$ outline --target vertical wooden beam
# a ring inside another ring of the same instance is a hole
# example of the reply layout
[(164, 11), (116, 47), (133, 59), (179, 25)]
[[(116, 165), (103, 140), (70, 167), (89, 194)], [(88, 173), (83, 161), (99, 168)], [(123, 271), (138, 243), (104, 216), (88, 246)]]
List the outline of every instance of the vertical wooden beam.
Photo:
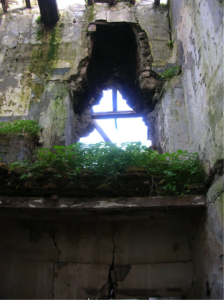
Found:
[(161, 5), (160, 4), (160, 0), (154, 0), (154, 4), (157, 6)]
[(1, 0), (3, 10), (4, 10), (5, 13), (9, 7), (8, 0)]
[[(117, 112), (117, 90), (118, 89), (114, 88), (112, 90), (112, 96), (113, 108), (113, 112)], [(117, 130), (117, 120), (115, 117), (115, 127)]]
[(25, 0), (26, 4), (27, 9), (28, 8), (31, 8), (31, 0)]
[(48, 26), (48, 25), (52, 25), (58, 22), (60, 17), (59, 18), (59, 13), (58, 9), (57, 2), (56, 0), (38, 0), (38, 2), (40, 10), (41, 18), (41, 22)]

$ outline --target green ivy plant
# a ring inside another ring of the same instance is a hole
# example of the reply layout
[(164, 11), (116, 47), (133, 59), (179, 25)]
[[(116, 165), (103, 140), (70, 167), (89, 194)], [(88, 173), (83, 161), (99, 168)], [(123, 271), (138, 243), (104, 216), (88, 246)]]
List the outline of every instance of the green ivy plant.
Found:
[(0, 122), (0, 133), (5, 133), (3, 134), (12, 133), (24, 133), (26, 132), (30, 134), (33, 138), (37, 137), (39, 131), (43, 129), (42, 128), (36, 121), (28, 120), (15, 120), (17, 121), (7, 122)]
[(167, 153), (161, 154), (146, 147), (139, 142), (123, 143), (120, 147), (112, 143), (100, 143), (88, 145), (81, 143), (76, 143), (66, 147), (62, 146), (54, 146), (52, 150), (46, 148), (36, 149), (33, 162), (27, 161), (12, 163), (10, 167), (15, 170), (21, 173), (21, 179), (28, 177), (38, 177), (42, 172), (54, 169), (56, 178), (64, 177), (71, 178), (82, 173), (89, 173), (93, 176), (100, 176), (115, 177), (125, 173), (127, 168), (133, 166), (144, 167), (155, 188), (160, 190), (160, 195), (173, 195), (184, 194), (189, 192), (188, 188), (189, 184), (200, 182), (202, 178), (202, 174), (198, 158), (198, 154), (180, 150), (171, 154)]
[(41, 23), (41, 16), (38, 16), (36, 20), (36, 23), (39, 24)]
[(160, 74), (159, 75), (160, 78), (166, 80), (166, 79), (170, 79), (175, 76), (179, 75), (181, 72), (181, 67), (179, 66), (175, 66), (177, 67), (173, 67), (168, 69), (164, 72)]

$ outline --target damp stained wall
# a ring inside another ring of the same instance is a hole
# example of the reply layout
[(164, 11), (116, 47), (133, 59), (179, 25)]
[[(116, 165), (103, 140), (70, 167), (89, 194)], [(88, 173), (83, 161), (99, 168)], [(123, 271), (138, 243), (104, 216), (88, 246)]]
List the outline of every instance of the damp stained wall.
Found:
[[(206, 0), (196, 1), (174, 1), (171, 2), (170, 15), (172, 27), (172, 35), (174, 42), (173, 56), (176, 56), (177, 65), (182, 67), (182, 75), (174, 78), (165, 84), (160, 102), (156, 107), (153, 113), (150, 117), (156, 121), (155, 127), (152, 136), (158, 148), (164, 151), (172, 152), (178, 149), (187, 149), (193, 152), (198, 152), (207, 172), (213, 167), (216, 161), (223, 158), (223, 110), (223, 46), (222, 42), (223, 28), (223, 2)], [(160, 119), (156, 119), (157, 114)]]
[[(1, 15), (0, 20), (0, 113), (0, 121), (13, 120), (18, 118), (37, 120), (44, 128), (41, 142), (43, 146), (49, 147), (53, 145), (68, 145), (78, 140), (77, 133), (82, 125), (83, 133), (90, 122), (89, 116), (79, 116), (72, 111), (72, 104), (71, 91), (67, 80), (78, 75), (78, 79), (81, 83), (86, 72), (86, 63), (90, 59), (91, 45), (88, 29), (90, 24), (96, 21), (112, 23), (126, 23), (135, 24), (148, 34), (149, 44), (153, 58), (153, 66), (156, 71), (164, 71), (168, 64), (172, 62), (172, 50), (166, 45), (169, 40), (167, 12), (167, 8), (155, 9), (151, 0), (146, 3), (141, 1), (134, 6), (122, 2), (111, 8), (105, 3), (97, 3), (91, 6), (76, 4), (60, 11), (60, 21), (54, 26), (45, 28), (39, 20), (39, 9), (37, 5), (30, 9), (19, 7)], [(85, 66), (81, 67), (84, 62)]]
[(165, 211), (154, 211), (146, 215), (144, 219), (138, 218), (134, 220), (130, 213), (127, 220), (103, 221), (77, 221), (65, 216), (65, 220), (58, 221), (50, 220), (44, 220), (44, 212), (42, 220), (27, 217), (23, 219), (1, 220), (0, 238), (5, 241), (1, 245), (0, 297), (13, 299), (17, 298), (28, 299), (80, 299), (93, 298), (108, 299), (113, 287), (117, 299), (127, 299), (131, 297), (144, 298), (148, 296), (175, 296), (180, 297), (184, 295), (188, 298), (196, 298), (195, 290), (192, 284), (194, 280), (192, 261), (190, 255), (187, 232), (188, 224), (188, 219), (185, 213), (177, 212), (169, 214)]
[(223, 298), (223, 192), (224, 188), (223, 173), (223, 130), (224, 126), (223, 105), (223, 1), (197, 0), (198, 1), (173, 0), (171, 3), (170, 14), (172, 33), (174, 44), (173, 54), (176, 58), (177, 64), (182, 67), (182, 73), (172, 79), (164, 85), (160, 100), (152, 113), (148, 114), (148, 118), (152, 139), (158, 150), (162, 152), (171, 152), (181, 149), (199, 153), (200, 160), (203, 164), (209, 188), (207, 195), (207, 209), (203, 217), (198, 219), (197, 230), (193, 233), (191, 252), (194, 265), (199, 298), (218, 299)]
[[(83, 5), (74, 5), (60, 12), (61, 18), (57, 25), (51, 28), (43, 28), (41, 23), (36, 22), (39, 12), (37, 7), (30, 9), (16, 9), (0, 17), (0, 121), (22, 118), (37, 120), (44, 128), (40, 142), (45, 146), (58, 145), (68, 145), (76, 140), (76, 134), (80, 119), (72, 111), (73, 106), (70, 88), (67, 81), (70, 77), (83, 72), (81, 62), (89, 59), (90, 40), (88, 33), (89, 24), (97, 20), (111, 22), (126, 22), (140, 26), (147, 34), (153, 59), (152, 68), (156, 73), (178, 64), (182, 67), (182, 73), (164, 84), (156, 108), (147, 117), (154, 143), (161, 152), (170, 152), (182, 149), (198, 153), (204, 165), (208, 179), (207, 210), (201, 213), (191, 213), (179, 219), (175, 216), (156, 218), (152, 221), (106, 222), (64, 222), (59, 223), (45, 221), (22, 223), (17, 220), (3, 219), (0, 234), (3, 241), (1, 245), (1, 290), (3, 298), (64, 298), (103, 297), (108, 290), (109, 274), (114, 255), (116, 278), (114, 282), (117, 292), (118, 298), (143, 297), (149, 295), (173, 296), (204, 299), (223, 299), (223, 180), (222, 176), (223, 142), (223, 103), (222, 34), (223, 2), (216, 0), (172, 0), (169, 14), (174, 44), (172, 52), (167, 43), (170, 38), (167, 12), (164, 8), (155, 10), (151, 1), (137, 3), (133, 8), (126, 3), (118, 3), (116, 8), (108, 9), (108, 4), (96, 4), (90, 7)], [(74, 286), (80, 277), (81, 271), (86, 280)], [(90, 274), (98, 274), (99, 282)], [(83, 124), (89, 125), (84, 116)], [(26, 281), (32, 283), (28, 288)]]

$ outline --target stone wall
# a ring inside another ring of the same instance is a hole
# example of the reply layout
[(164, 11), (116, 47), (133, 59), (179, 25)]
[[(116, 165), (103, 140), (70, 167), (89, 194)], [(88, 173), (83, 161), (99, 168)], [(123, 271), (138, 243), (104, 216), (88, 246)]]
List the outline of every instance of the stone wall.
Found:
[(210, 188), (206, 196), (207, 204), (207, 209), (201, 216), (195, 215), (191, 216), (191, 220), (195, 220), (190, 224), (195, 224), (195, 225), (190, 234), (191, 253), (191, 257), (194, 265), (195, 283), (197, 287), (198, 295), (199, 299), (223, 299), (223, 177), (219, 177)]
[[(223, 158), (223, 128), (224, 124), (223, 109), (223, 51), (222, 40), (223, 28), (222, 24), (223, 12), (223, 3), (219, 1), (201, 0), (191, 2), (187, 1), (176, 1), (171, 1), (170, 16), (172, 23), (172, 34), (174, 41), (173, 57), (176, 57), (177, 65), (182, 66), (182, 74), (165, 84), (160, 101), (157, 105), (154, 112), (148, 117), (157, 121), (151, 125), (156, 127), (152, 134), (153, 142), (159, 149), (170, 152), (180, 149), (187, 149), (193, 152), (198, 152), (207, 172), (209, 172), (217, 161)], [(154, 118), (158, 115), (159, 119)]]
[(170, 10), (170, 16), (172, 27), (172, 34), (174, 41), (173, 57), (176, 57), (177, 65), (182, 66), (182, 74), (165, 83), (162, 91), (160, 100), (157, 104), (154, 111), (148, 115), (148, 119), (153, 143), (160, 152), (171, 152), (181, 149), (193, 152), (198, 152), (206, 174), (206, 182), (210, 187), (207, 197), (207, 211), (197, 224), (197, 232), (192, 243), (192, 256), (195, 266), (196, 283), (198, 287), (198, 298), (219, 299), (223, 297), (223, 271), (222, 267), (223, 259), (223, 132), (224, 123), (223, 106), (223, 1), (197, 0), (198, 1), (172, 0)]
[[(38, 5), (29, 10), (19, 6), (8, 11), (8, 13), (0, 16), (0, 120), (4, 121), (16, 119), (31, 119), (36, 120), (44, 127), (42, 145), (48, 147), (54, 145), (68, 145), (78, 140), (81, 135), (85, 135), (87, 129), (92, 130), (90, 117), (85, 114), (74, 114), (72, 107), (74, 105), (70, 88), (76, 91), (81, 83), (81, 89), (85, 89), (88, 63), (91, 57), (92, 46), (90, 24), (99, 23), (114, 24), (127, 23), (140, 28), (136, 32), (146, 32), (148, 36), (149, 57), (150, 69), (152, 64), (155, 71), (162, 72), (172, 61), (172, 50), (166, 45), (169, 40), (167, 12), (166, 8), (155, 8), (152, 1), (140, 2), (131, 7), (128, 3), (119, 3), (114, 7), (110, 7), (105, 3), (94, 4), (91, 8), (84, 4), (74, 4), (60, 11), (60, 20), (55, 26), (44, 27), (39, 18), (39, 10)], [(148, 83), (149, 71), (141, 69), (147, 73), (139, 74), (140, 85), (155, 89), (156, 80)], [(139, 49), (144, 52), (144, 40)], [(75, 80), (75, 84), (67, 84)], [(92, 95), (87, 95), (91, 100)]]
[[(60, 21), (54, 27), (46, 28), (38, 21), (39, 12), (37, 6), (30, 10), (19, 7), (0, 16), (0, 120), (29, 119), (37, 120), (44, 128), (40, 142), (43, 146), (68, 145), (78, 140), (80, 133), (84, 134), (91, 123), (88, 113), (81, 116), (74, 113), (74, 101), (71, 83), (85, 81), (88, 64), (91, 57), (92, 45), (89, 25), (98, 22), (116, 23), (125, 22), (147, 35), (151, 58), (150, 71), (159, 73), (172, 66), (178, 65), (182, 66), (182, 73), (164, 84), (163, 89), (158, 91), (156, 108), (145, 119), (149, 124), (154, 145), (162, 152), (171, 152), (180, 149), (197, 152), (204, 166), (209, 190), (207, 196), (207, 210), (200, 213), (190, 213), (184, 217), (172, 216), (154, 221), (122, 222), (76, 222), (72, 220), (64, 222), (1, 220), (1, 227), (1, 263), (1, 297), (8, 298), (99, 298), (105, 296), (112, 286), (120, 298), (155, 296), (172, 296), (205, 299), (223, 299), (223, 274), (222, 270), (223, 256), (223, 181), (222, 177), (223, 143), (223, 67), (222, 35), (223, 1), (213, 0), (172, 0), (168, 19), (166, 8), (154, 8), (151, 1), (142, 1), (133, 6), (126, 3), (118, 3), (116, 7), (109, 8), (107, 4), (95, 4), (90, 7), (77, 4), (61, 11)], [(173, 51), (166, 43), (170, 41), (169, 20), (170, 18), (174, 47)], [(137, 42), (138, 48), (144, 52), (145, 43), (141, 48), (140, 38)], [(112, 279), (113, 274), (108, 271), (114, 271), (116, 278)], [(140, 73), (140, 82), (145, 75)], [(74, 282), (80, 283), (74, 287)]]
[(167, 297), (174, 296), (178, 297), (195, 298), (193, 266), (191, 260), (187, 233), (188, 219), (184, 212), (172, 213), (157, 211), (148, 212), (148, 220), (132, 220), (131, 215), (127, 216), (130, 221), (77, 221), (73, 220), (63, 221), (26, 219), (20, 220), (1, 220), (0, 238), (3, 242), (0, 248), (0, 261), (1, 265), (0, 280), (0, 297), (10, 299), (18, 298), (25, 299), (85, 299), (89, 298), (110, 299), (112, 288), (116, 299), (122, 299), (156, 297)]

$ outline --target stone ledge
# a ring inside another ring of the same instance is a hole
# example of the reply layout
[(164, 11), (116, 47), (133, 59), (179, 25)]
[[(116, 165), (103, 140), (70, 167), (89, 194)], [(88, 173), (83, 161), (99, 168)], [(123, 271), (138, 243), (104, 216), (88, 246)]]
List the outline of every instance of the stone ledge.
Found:
[(206, 205), (204, 195), (195, 195), (173, 196), (144, 197), (118, 198), (69, 198), (57, 197), (56, 195), (49, 198), (47, 197), (14, 197), (0, 196), (0, 208), (4, 207), (11, 208), (34, 208), (38, 209), (42, 208), (53, 209), (68, 209), (72, 211), (80, 210), (85, 209), (102, 211), (109, 210), (131, 209), (135, 210), (142, 209), (146, 209), (164, 207), (202, 207)]
[(0, 216), (4, 217), (42, 219), (67, 219), (71, 218), (82, 219), (88, 219), (106, 220), (110, 219), (114, 220), (149, 219), (177, 216), (175, 217), (185, 217), (185, 209), (202, 208), (206, 206), (204, 195), (186, 195), (184, 196), (143, 197), (123, 198), (59, 198), (55, 195), (50, 198), (44, 197), (14, 197), (0, 196)]

